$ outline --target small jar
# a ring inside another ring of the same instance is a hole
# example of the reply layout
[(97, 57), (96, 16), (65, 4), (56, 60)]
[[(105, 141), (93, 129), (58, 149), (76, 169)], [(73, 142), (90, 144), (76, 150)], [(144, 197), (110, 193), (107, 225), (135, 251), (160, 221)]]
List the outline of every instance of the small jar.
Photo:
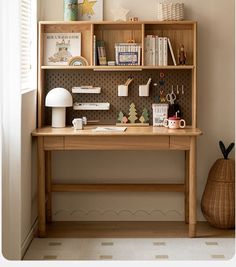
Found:
[(78, 17), (78, 4), (77, 0), (64, 0), (64, 21), (77, 21)]

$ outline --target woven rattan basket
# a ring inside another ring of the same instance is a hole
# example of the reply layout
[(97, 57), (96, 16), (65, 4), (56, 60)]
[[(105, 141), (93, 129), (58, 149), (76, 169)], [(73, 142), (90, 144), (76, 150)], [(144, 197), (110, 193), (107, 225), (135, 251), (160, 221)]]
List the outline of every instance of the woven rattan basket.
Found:
[(231, 159), (218, 159), (211, 168), (205, 190), (202, 199), (201, 206), (203, 214), (207, 221), (213, 226), (224, 229), (229, 229), (235, 227), (235, 161)]
[(158, 3), (158, 7), (157, 12), (158, 12), (157, 16), (158, 20), (163, 21), (176, 21), (183, 20), (184, 18), (184, 4), (182, 3), (162, 2), (164, 3)]

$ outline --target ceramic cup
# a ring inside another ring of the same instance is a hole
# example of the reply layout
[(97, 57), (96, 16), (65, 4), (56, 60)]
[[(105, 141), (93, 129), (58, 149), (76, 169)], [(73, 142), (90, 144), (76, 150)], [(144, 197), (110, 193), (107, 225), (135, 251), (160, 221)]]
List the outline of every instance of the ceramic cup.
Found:
[(163, 123), (163, 124), (166, 128), (175, 129), (184, 128), (186, 127), (186, 123), (185, 120), (181, 119), (177, 117), (170, 117), (169, 119), (165, 119)]
[(83, 119), (79, 118), (75, 119), (72, 121), (72, 123), (75, 131), (76, 130), (83, 130)]

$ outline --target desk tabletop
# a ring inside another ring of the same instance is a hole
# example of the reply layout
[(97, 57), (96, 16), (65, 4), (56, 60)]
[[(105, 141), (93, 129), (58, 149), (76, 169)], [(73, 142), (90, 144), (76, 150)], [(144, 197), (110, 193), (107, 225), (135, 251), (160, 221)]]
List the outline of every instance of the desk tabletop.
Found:
[[(45, 127), (36, 129), (32, 132), (32, 136), (157, 136), (198, 136), (202, 134), (201, 130), (197, 128), (193, 128), (187, 127), (184, 129), (170, 129), (162, 127), (155, 127), (151, 126), (147, 127), (127, 127), (127, 130), (124, 132), (96, 132), (93, 130), (100, 126), (96, 125), (97, 126), (87, 126), (82, 130), (77, 131), (72, 128), (74, 127), (59, 128)], [(106, 127), (106, 126), (102, 125), (101, 127)], [(112, 126), (107, 126), (108, 127)]]

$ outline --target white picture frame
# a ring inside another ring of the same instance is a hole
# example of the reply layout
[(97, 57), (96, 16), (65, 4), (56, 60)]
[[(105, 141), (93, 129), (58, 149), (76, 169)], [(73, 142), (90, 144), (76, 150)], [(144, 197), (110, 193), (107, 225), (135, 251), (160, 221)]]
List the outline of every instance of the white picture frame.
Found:
[(103, 21), (103, 9), (104, 3), (103, 5), (103, 0), (78, 0), (78, 17), (79, 21)]
[(73, 57), (77, 56), (81, 56), (81, 33), (45, 33), (44, 36), (44, 43), (45, 41), (44, 48), (45, 48), (44, 53), (44, 65), (48, 66), (52, 65), (57, 66), (64, 65), (68, 65), (69, 60)]

